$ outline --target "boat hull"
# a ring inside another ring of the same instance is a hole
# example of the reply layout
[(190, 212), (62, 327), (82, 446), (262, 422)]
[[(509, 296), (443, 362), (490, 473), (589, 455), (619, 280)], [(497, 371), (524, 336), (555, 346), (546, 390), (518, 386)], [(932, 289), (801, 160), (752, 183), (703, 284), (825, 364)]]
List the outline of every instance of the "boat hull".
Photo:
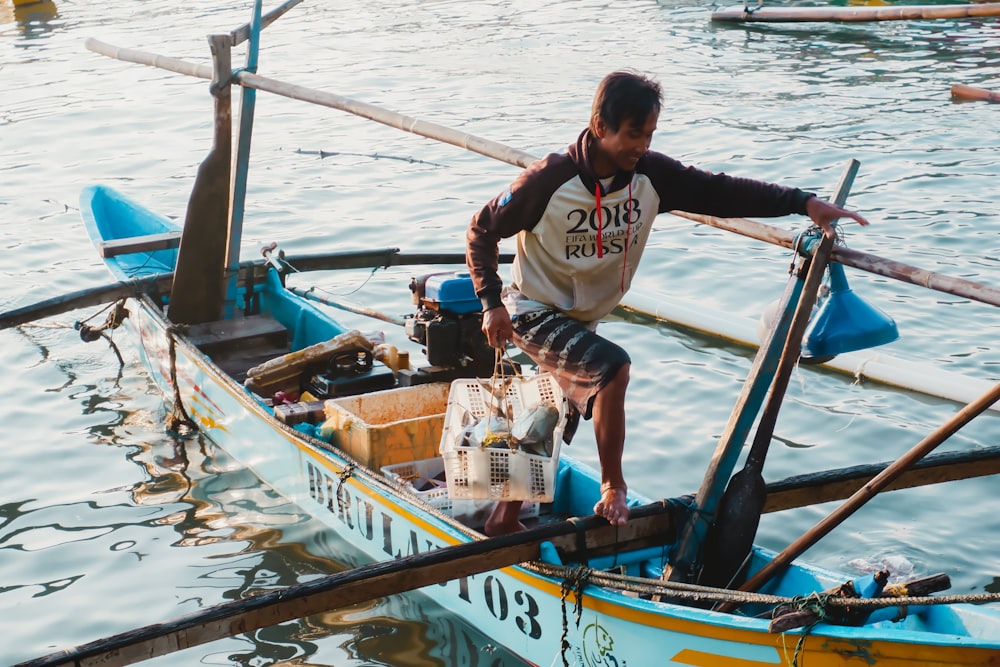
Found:
[[(733, 666), (799, 664), (814, 667), (858, 665), (1000, 665), (1000, 611), (968, 605), (928, 606), (899, 623), (885, 621), (860, 627), (822, 624), (777, 635), (768, 632), (769, 619), (736, 615), (643, 598), (609, 586), (587, 585), (578, 599), (574, 585), (563, 586), (568, 567), (557, 575), (528, 564), (478, 574), (421, 589), (422, 594), (475, 626), (498, 643), (536, 665), (569, 663), (583, 667), (637, 665), (660, 664)], [(482, 536), (337, 448), (276, 420), (272, 409), (230, 375), (167, 320), (162, 307), (163, 297), (144, 295), (130, 301), (131, 316), (125, 323), (136, 331), (140, 356), (176, 416), (187, 417), (206, 437), (247, 466), (275, 490), (320, 519), (337, 538), (351, 545), (369, 561), (396, 559), (478, 539)], [(172, 223), (111, 190), (88, 188), (81, 199), (81, 209), (94, 243), (172, 231)], [(309, 303), (287, 291), (273, 278), (253, 286), (262, 313), (287, 327), (293, 351), (332, 338), (346, 329)], [(567, 514), (584, 514), (592, 507), (599, 484), (597, 473), (562, 455), (556, 477), (566, 477), (571, 501), (556, 500)], [(764, 592), (792, 597), (826, 589), (849, 578), (795, 563)], [(668, 548), (588, 562), (595, 571), (624, 565), (641, 576), (656, 577)], [(156, 251), (104, 258), (114, 274), (134, 276), (134, 267), (160, 263), (152, 272), (172, 271), (173, 250)], [(763, 565), (769, 555), (756, 548), (755, 567)], [(634, 502), (650, 502), (635, 493)]]

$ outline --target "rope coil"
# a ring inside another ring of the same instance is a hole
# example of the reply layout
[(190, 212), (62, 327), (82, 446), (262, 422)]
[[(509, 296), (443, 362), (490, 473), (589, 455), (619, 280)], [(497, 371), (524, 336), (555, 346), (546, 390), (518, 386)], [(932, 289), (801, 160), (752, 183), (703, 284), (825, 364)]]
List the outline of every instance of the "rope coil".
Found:
[(336, 496), (338, 504), (338, 511), (343, 512), (344, 510), (342, 489), (347, 480), (352, 476), (354, 471), (357, 467), (355, 463), (349, 462), (337, 475), (339, 481), (336, 491)]
[(569, 570), (562, 582), (560, 599), (561, 603), (562, 625), (562, 634), (560, 640), (561, 650), (560, 654), (564, 667), (570, 667), (566, 654), (571, 647), (569, 640), (569, 627), (566, 602), (570, 592), (574, 593), (574, 602), (575, 624), (578, 629), (582, 620), (583, 600), (583, 590), (588, 583), (591, 575), (594, 571), (584, 566), (579, 566)]
[(166, 330), (168, 340), (170, 381), (173, 392), (173, 404), (171, 413), (167, 416), (166, 425), (169, 431), (180, 433), (180, 429), (183, 427), (191, 431), (197, 431), (198, 427), (189, 415), (184, 406), (177, 377), (176, 340), (176, 334), (187, 328), (180, 325), (171, 325)]

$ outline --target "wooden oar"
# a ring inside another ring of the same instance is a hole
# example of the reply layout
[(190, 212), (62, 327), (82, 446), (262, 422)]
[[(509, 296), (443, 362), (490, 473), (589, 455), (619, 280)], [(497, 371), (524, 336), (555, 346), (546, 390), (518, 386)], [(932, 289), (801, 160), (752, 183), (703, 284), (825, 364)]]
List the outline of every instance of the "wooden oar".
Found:
[(706, 539), (703, 568), (698, 582), (710, 586), (727, 587), (738, 573), (753, 544), (762, 509), (767, 497), (766, 485), (761, 472), (789, 379), (801, 353), (801, 342), (810, 318), (828, 262), (834, 240), (824, 235), (808, 266), (808, 271), (802, 293), (789, 329), (768, 398), (743, 469), (730, 479), (720, 503), (715, 522)]
[[(964, 407), (950, 419), (857, 491), (844, 503), (829, 514), (776, 556), (740, 587), (740, 591), (756, 591), (790, 563), (840, 524), (908, 469), (974, 418), (983, 412), (1000, 398), (1000, 383), (982, 396)], [(731, 610), (735, 605), (723, 604), (720, 609)]]
[[(812, 314), (833, 246), (833, 240), (824, 236), (811, 261), (804, 261), (800, 271), (808, 269), (804, 287), (789, 330), (765, 407), (743, 469), (729, 480), (713, 525), (706, 539), (703, 568), (699, 581), (709, 586), (728, 587), (738, 574), (753, 545), (762, 510), (766, 500), (766, 484), (763, 478), (762, 469), (791, 374), (801, 355), (802, 340)], [(847, 165), (835, 192), (833, 202), (840, 206), (844, 205), (860, 165), (857, 160), (851, 160)]]
[[(779, 301), (778, 316), (774, 318), (765, 341), (758, 349), (748, 375), (707, 468), (696, 496), (696, 506), (680, 531), (678, 542), (671, 556), (670, 566), (663, 573), (663, 579), (688, 583), (696, 581), (700, 575), (706, 539), (743, 446), (774, 378), (789, 332), (794, 313), (801, 300), (807, 277), (801, 270), (793, 272)], [(836, 192), (837, 197), (846, 196), (860, 163), (852, 159), (847, 163)], [(825, 238), (813, 252), (824, 252), (826, 257), (821, 260), (824, 271), (833, 245)]]
[(199, 167), (189, 200), (177, 260), (167, 316), (175, 324), (196, 324), (220, 319), (225, 297), (225, 263), (227, 247), (230, 194), (232, 132), (231, 113), (231, 68), (230, 39), (228, 35), (211, 35), (210, 39), (215, 67), (211, 89), (215, 102), (214, 141), (212, 149)]
[(674, 504), (653, 503), (632, 510), (628, 525), (611, 527), (603, 518), (592, 516), (578, 520), (547, 524), (518, 533), (456, 545), (392, 561), (374, 563), (297, 585), (268, 592), (205, 609), (168, 622), (148, 626), (22, 663), (15, 667), (36, 667), (62, 665), (70, 667), (127, 665), (212, 641), (374, 599), (539, 559), (542, 544), (549, 541), (566, 562), (585, 560), (588, 556), (668, 544), (674, 539)]
[(690, 513), (681, 530), (671, 558), (671, 566), (664, 571), (663, 579), (692, 584), (698, 577), (705, 538), (740, 453), (773, 379), (794, 310), (800, 298), (804, 281), (802, 275), (793, 272), (779, 300), (779, 315), (774, 320), (765, 341), (758, 349), (746, 379), (714, 452), (696, 496), (697, 507)]

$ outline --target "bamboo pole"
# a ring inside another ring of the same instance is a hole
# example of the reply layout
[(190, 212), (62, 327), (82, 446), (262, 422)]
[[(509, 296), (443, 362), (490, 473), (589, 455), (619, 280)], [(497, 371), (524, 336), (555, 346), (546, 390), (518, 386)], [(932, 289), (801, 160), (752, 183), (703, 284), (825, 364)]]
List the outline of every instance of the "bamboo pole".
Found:
[(121, 61), (149, 66), (201, 79), (212, 80), (213, 68), (208, 65), (199, 65), (175, 58), (140, 50), (115, 46), (89, 37), (85, 42), (85, 47), (92, 52)]
[(769, 22), (774, 23), (797, 22), (865, 22), (903, 20), (929, 20), (1000, 16), (1000, 3), (983, 3), (959, 5), (911, 5), (856, 7), (766, 7), (748, 8), (744, 6), (738, 6), (712, 12), (711, 20), (721, 22)]
[(293, 99), (312, 103), (343, 111), (398, 129), (449, 144), (521, 167), (526, 167), (538, 159), (534, 156), (521, 150), (451, 128), (394, 112), (377, 106), (338, 95), (268, 78), (247, 72), (238, 72), (234, 77), (240, 84)]
[[(347, 112), (394, 128), (453, 145), (517, 166), (525, 167), (538, 159), (530, 153), (451, 128), (394, 112), (377, 106), (338, 95), (268, 78), (248, 72), (236, 72), (233, 79), (242, 85), (290, 98), (308, 102)], [(148, 52), (117, 47), (89, 37), (85, 43), (86, 48), (96, 53), (119, 60), (155, 67), (197, 78), (212, 79), (212, 68)]]
[[(1000, 289), (971, 281), (950, 276), (842, 246), (835, 246), (833, 253), (833, 260), (845, 266), (850, 266), (875, 275), (879, 275), (944, 293), (995, 306), (1000, 306)], [(723, 218), (674, 210), (671, 214), (703, 224), (775, 245), (792, 248), (796, 237), (792, 233), (764, 223), (740, 218)]]
[(993, 103), (1000, 103), (1000, 93), (961, 84), (952, 84), (950, 91), (952, 98), (986, 101)]

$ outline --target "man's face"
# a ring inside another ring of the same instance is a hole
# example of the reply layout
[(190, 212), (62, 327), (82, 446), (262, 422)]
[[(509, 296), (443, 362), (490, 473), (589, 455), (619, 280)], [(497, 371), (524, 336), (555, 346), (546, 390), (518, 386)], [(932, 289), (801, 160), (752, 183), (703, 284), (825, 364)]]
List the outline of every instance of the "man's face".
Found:
[[(597, 135), (600, 140), (599, 148), (603, 159), (611, 164), (601, 166), (613, 166), (615, 170), (628, 171), (634, 170), (639, 159), (644, 156), (649, 149), (653, 134), (657, 127), (658, 113), (654, 112), (641, 121), (633, 118), (625, 119), (620, 125), (617, 131), (611, 131), (602, 119), (597, 120)], [(603, 178), (611, 174), (598, 174)]]

